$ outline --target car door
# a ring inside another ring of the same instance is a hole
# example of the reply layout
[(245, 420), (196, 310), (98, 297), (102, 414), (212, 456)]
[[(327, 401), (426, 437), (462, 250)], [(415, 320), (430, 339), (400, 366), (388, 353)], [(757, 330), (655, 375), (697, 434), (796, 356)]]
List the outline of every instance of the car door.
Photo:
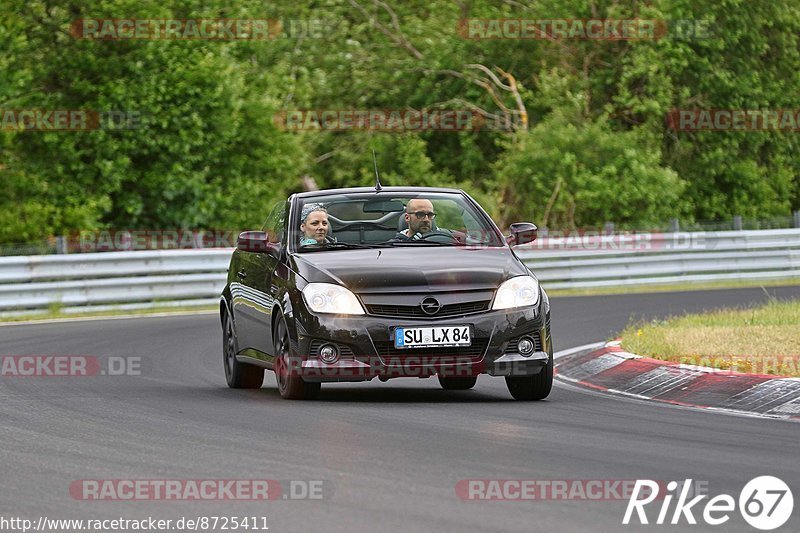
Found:
[[(241, 252), (238, 270), (236, 274), (238, 281), (237, 293), (240, 297), (234, 299), (234, 312), (240, 349), (247, 348), (258, 350), (258, 356), (266, 360), (272, 360), (265, 355), (272, 352), (271, 314), (277, 292), (277, 288), (271, 280), (280, 261), (274, 256), (265, 252)], [(283, 246), (285, 227), (284, 221), (288, 203), (282, 200), (273, 206), (264, 226), (269, 242)]]

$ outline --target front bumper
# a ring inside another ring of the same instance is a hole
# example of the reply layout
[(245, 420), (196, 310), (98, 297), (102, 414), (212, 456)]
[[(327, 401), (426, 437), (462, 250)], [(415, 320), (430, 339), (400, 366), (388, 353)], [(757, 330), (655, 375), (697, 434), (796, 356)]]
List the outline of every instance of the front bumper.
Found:
[[(465, 316), (434, 319), (391, 318), (374, 316), (349, 316), (304, 314), (296, 317), (297, 338), (293, 345), (296, 371), (307, 381), (333, 382), (342, 381), (363, 381), (375, 378), (387, 379), (395, 377), (427, 377), (438, 374), (443, 377), (462, 377), (486, 374), (497, 376), (525, 376), (538, 374), (552, 357), (552, 343), (548, 325), (541, 302), (536, 307), (484, 312)], [(470, 325), (474, 344), (469, 348), (428, 348), (399, 350), (394, 348), (393, 332), (395, 327)], [(340, 349), (340, 359), (332, 364), (323, 363), (316, 355), (319, 346), (327, 342), (335, 343)], [(537, 340), (534, 353), (526, 357), (516, 351), (516, 340), (523, 335)]]

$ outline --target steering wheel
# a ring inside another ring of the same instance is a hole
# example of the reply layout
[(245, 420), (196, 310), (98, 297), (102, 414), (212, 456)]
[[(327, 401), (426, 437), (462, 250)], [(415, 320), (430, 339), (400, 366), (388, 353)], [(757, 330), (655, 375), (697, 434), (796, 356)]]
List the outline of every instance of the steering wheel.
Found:
[(437, 229), (423, 234), (415, 240), (429, 240), (432, 242), (441, 242), (449, 244), (454, 241), (458, 241), (457, 237), (448, 231), (440, 230)]

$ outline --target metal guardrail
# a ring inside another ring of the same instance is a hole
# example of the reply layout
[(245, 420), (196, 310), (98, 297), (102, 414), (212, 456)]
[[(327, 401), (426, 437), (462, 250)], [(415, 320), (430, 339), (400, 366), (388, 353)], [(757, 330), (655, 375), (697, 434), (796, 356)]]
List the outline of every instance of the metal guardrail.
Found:
[(743, 280), (787, 279), (800, 277), (800, 228), (775, 230), (648, 234), (650, 233), (604, 236), (568, 236), (561, 238), (543, 237), (532, 244), (517, 248), (517, 253), (534, 272), (545, 288), (567, 289)]
[(224, 283), (232, 249), (200, 249), (194, 250), (145, 251), (10, 257), (0, 257), (0, 315), (31, 314), (48, 310), (55, 307), (64, 312), (103, 311), (110, 309), (131, 310), (155, 307), (215, 305)]
[[(620, 234), (608, 236), (541, 236), (534, 244), (517, 247), (516, 252), (536, 274), (546, 289), (565, 289), (741, 280), (787, 279), (800, 277), (800, 229), (652, 234)], [(0, 257), (0, 315), (31, 314), (56, 307), (65, 312), (93, 310), (149, 308), (159, 306), (181, 306), (214, 305), (224, 285), (231, 249), (208, 249), (93, 253), (66, 255)]]

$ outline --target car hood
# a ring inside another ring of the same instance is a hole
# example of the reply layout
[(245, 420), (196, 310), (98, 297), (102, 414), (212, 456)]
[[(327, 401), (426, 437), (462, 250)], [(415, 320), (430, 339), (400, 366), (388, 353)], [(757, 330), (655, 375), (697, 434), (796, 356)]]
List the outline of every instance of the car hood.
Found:
[(335, 250), (310, 253), (296, 253), (291, 256), (297, 273), (310, 282), (338, 283), (358, 293), (420, 291), (430, 292), (460, 290), (495, 289), (509, 277), (528, 274), (528, 270), (508, 248), (494, 248), (438, 247), (420, 245), (416, 247), (404, 246), (395, 248)]

